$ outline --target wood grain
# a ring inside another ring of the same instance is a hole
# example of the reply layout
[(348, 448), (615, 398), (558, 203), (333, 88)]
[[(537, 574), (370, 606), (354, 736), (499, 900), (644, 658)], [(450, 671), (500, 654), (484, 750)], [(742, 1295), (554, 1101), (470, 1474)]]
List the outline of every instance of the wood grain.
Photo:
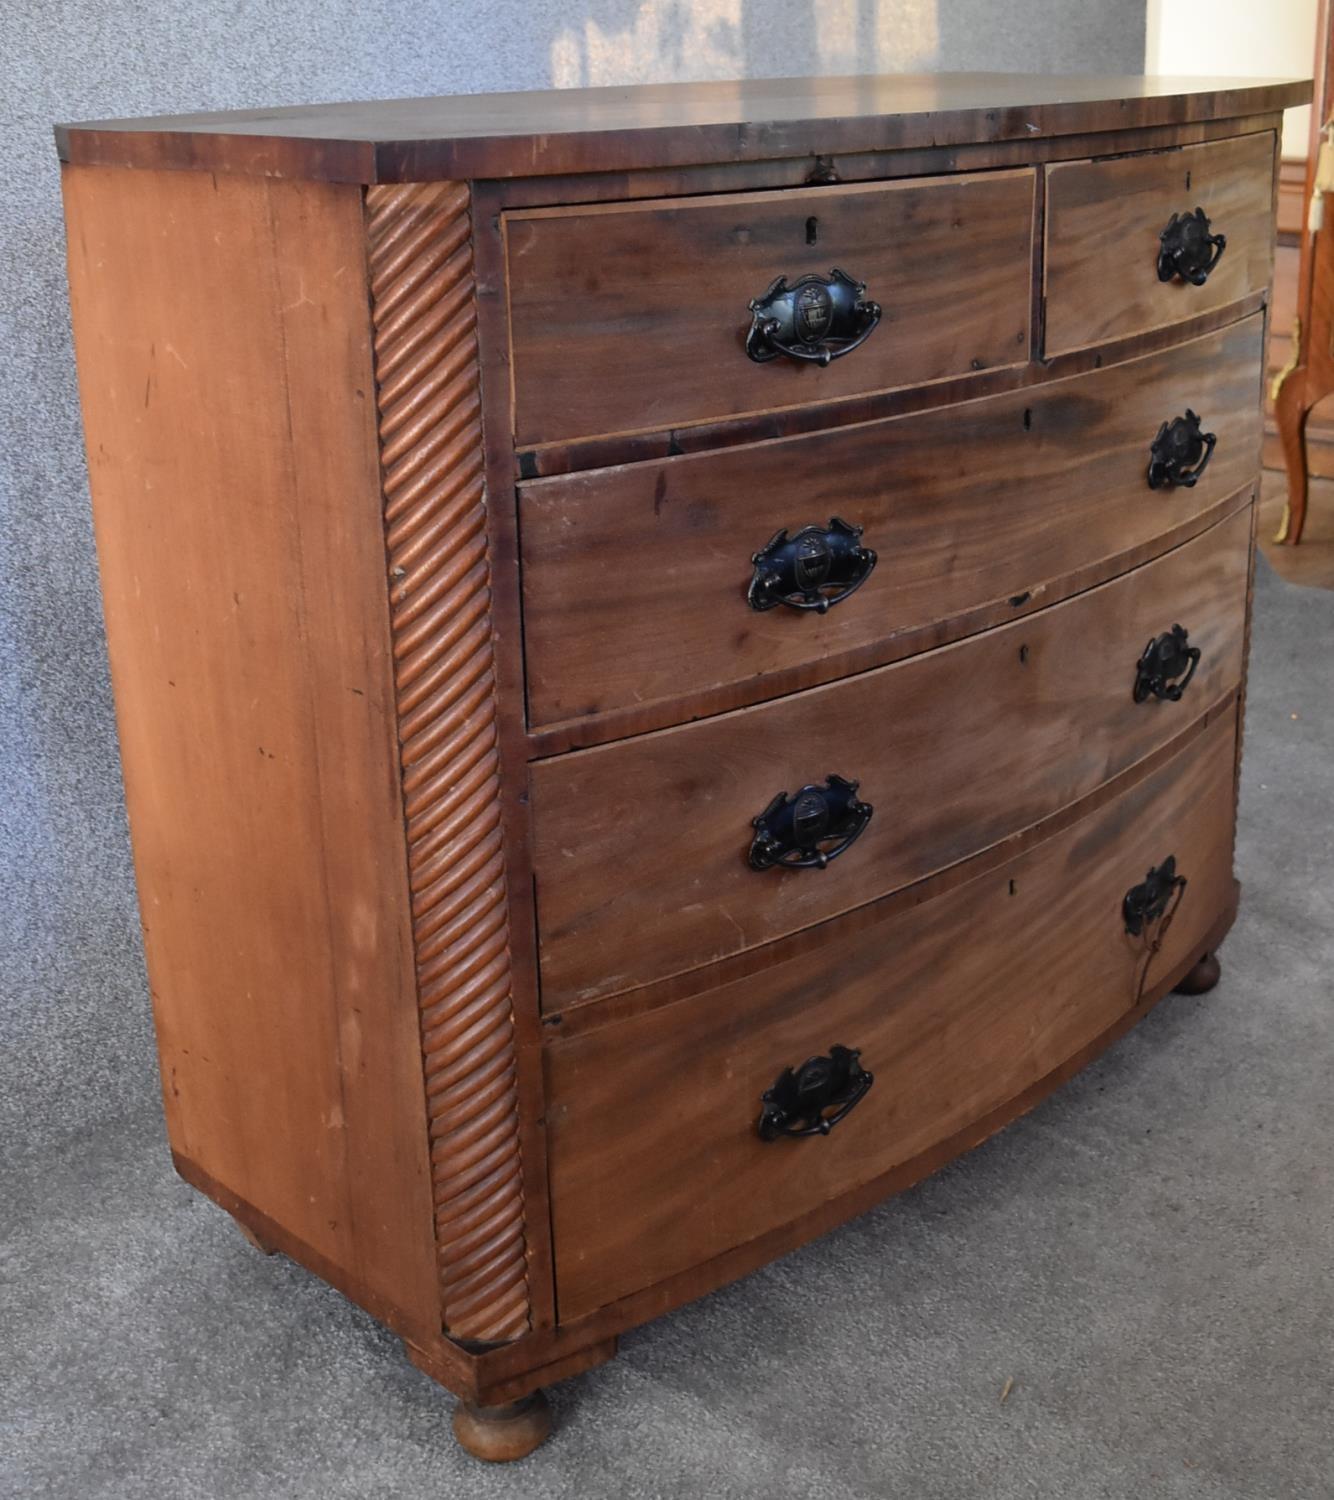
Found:
[[(1050, 355), (1174, 322), (1235, 300), (1270, 283), (1273, 264), (1274, 137), (1264, 132), (1167, 152), (1048, 167), (1045, 287), (1046, 353)], [(1197, 206), (1204, 208), (1214, 231), (1227, 234), (1226, 250), (1204, 286), (1159, 281), (1156, 268), (1160, 234), (1174, 213), (1190, 212)]]
[[(478, 1407), (502, 1406), (611, 1356), (619, 1332), (766, 1262), (965, 1151), (1069, 1077), (1221, 940), (1236, 904), (1231, 858), (1253, 532), (1259, 362), (1277, 111), (1306, 97), (1296, 83), (979, 77), (774, 81), (302, 108), (64, 128), (67, 179), (72, 287), (113, 668), (173, 1156), (181, 1173), (243, 1223), (397, 1329), (416, 1363)], [(823, 371), (752, 365), (741, 351), (749, 301), (773, 280), (838, 266), (866, 279), (887, 316), (865, 347)], [(772, 532), (854, 510), (882, 560), (867, 589), (823, 619), (745, 611), (749, 556)], [(750, 872), (750, 820), (773, 794), (834, 771), (857, 775), (877, 814), (859, 845), (826, 872)], [(752, 1127), (776, 1072), (841, 1042), (863, 1047), (876, 1089), (830, 1139), (760, 1145)], [(1196, 491), (1147, 492), (1142, 453), (1159, 422), (1191, 404), (1221, 441)], [(1152, 263), (1162, 222), (1202, 201), (1230, 242), (1206, 288), (1159, 288)], [(1205, 657), (1183, 704), (1133, 704), (1130, 682), (1145, 641), (1180, 618)], [(1170, 851), (1188, 868), (1189, 891), (1159, 950), (1126, 944), (1120, 897)], [(1146, 295), (1133, 246), (1151, 207)]]
[[(534, 844), (544, 1010), (615, 993), (722, 958), (863, 904), (964, 858), (1058, 811), (1165, 742), (1239, 681), (1250, 532), (1249, 505), (1199, 538), (1120, 579), (1015, 623), (914, 659), (747, 710), (538, 763), (533, 768)], [(854, 848), (825, 870), (753, 871), (747, 863), (752, 821), (776, 793), (823, 781), (830, 772), (858, 780), (876, 815)], [(1182, 703), (1132, 702), (1135, 666), (1146, 642), (1180, 620), (1204, 653), (1196, 678)]]
[(369, 189), (367, 224), (399, 738), (444, 1326), (452, 1336), (488, 1341), (519, 1337), (530, 1321), (505, 855), (502, 834), (497, 715), (479, 385), (479, 359), (467, 184)]
[(551, 1326), (556, 1319), (550, 1247), (541, 1051), (543, 1041), (536, 963), (536, 918), (531, 870), (528, 747), (524, 726), (524, 673), (516, 507), (513, 502), (513, 451), (502, 237), (493, 184), (472, 183), (471, 190), (485, 464), (484, 481), (489, 495), (503, 500), (487, 506), (491, 577), (491, 612), (498, 710), (502, 836), (505, 841), (511, 947), (514, 958), (511, 976), (520, 1107), (520, 1140), (526, 1208), (529, 1292), (534, 1335)]
[[(1021, 392), (810, 436), (533, 482), (520, 486), (529, 723), (536, 729), (663, 700), (663, 719), (685, 719), (692, 694), (735, 685), (743, 703), (786, 687), (782, 673), (817, 667), (822, 681), (910, 654), (936, 623), (977, 614), (994, 624), (1031, 602), (1055, 603), (1085, 569), (1154, 542), (1252, 481), (1257, 465), (1263, 317), (1156, 355)], [(878, 566), (861, 590), (823, 615), (780, 607), (759, 614), (745, 604), (752, 554), (779, 529), (826, 524), (835, 515), (864, 528), (863, 543), (878, 552)], [(1160, 425), (1190, 406), (1220, 442), (1201, 484), (1169, 493), (1149, 489), (1145, 477), (1149, 446)]]
[(874, 392), (808, 407), (779, 408), (710, 422), (551, 444), (517, 451), (510, 473), (522, 481), (561, 476), (590, 469), (712, 451), (717, 449), (826, 431), (1031, 388), (1164, 351), (1222, 329), (1266, 309), (1268, 294), (1264, 288), (1226, 306), (1181, 322), (1066, 354), (897, 390)]
[(370, 183), (537, 176), (562, 173), (758, 161), (870, 150), (927, 148), (977, 142), (1032, 141), (1055, 135), (1167, 126), (1274, 111), (1310, 101), (1310, 80), (1025, 75), (976, 73), (744, 80), (357, 102), (90, 122), (55, 128), (61, 158), (91, 164), (263, 173)]
[[(596, 1341), (662, 1315), (764, 1265), (918, 1183), (983, 1142), (1044, 1101), (1130, 1031), (1195, 964), (1194, 954), (1160, 973), (1135, 1004), (1078, 1051), (1020, 1093), (924, 1151), (748, 1241), (744, 1241), (681, 1272), (562, 1325), (556, 1343), (559, 1348), (573, 1350), (595, 1346)], [(1241, 889), (1233, 880), (1226, 903), (1199, 947), (1215, 951), (1234, 925)], [(514, 1345), (482, 1357), (488, 1380), (498, 1376)]]
[[(514, 213), (505, 215), (517, 441), (520, 445), (681, 423), (770, 408), (824, 402), (862, 392), (919, 384), (979, 369), (1022, 363), (1028, 356), (1030, 261), (1034, 173), (1023, 169), (970, 176)], [(744, 354), (750, 299), (762, 297), (775, 278), (829, 273), (835, 267), (858, 280), (884, 309), (882, 322), (859, 349), (823, 368), (782, 358), (758, 365)]]
[(365, 283), (361, 194), (356, 189), (199, 174), (65, 169), (71, 296), (111, 665), (169, 1135), (174, 1150), (215, 1184), (287, 1230), (282, 1244), (349, 1289), (401, 1332), (424, 1341), (439, 1337), (439, 1309), (396, 745)]
[[(471, 1366), (479, 1391), (497, 1391), (496, 1399), (509, 1399), (543, 1382), (546, 1370), (561, 1371), (564, 1360), (604, 1357), (605, 1340), (699, 1297), (772, 1261), (920, 1181), (989, 1138), (1047, 1098), (1133, 1028), (1195, 964), (1195, 954), (1153, 974), (1139, 1001), (1078, 1051), (1020, 1093), (923, 1152), (764, 1233), (663, 1280), (527, 1340), (480, 1352)], [(1241, 887), (1233, 880), (1225, 904), (1200, 946), (1206, 951), (1216, 951), (1228, 935), (1235, 919)], [(539, 1345), (547, 1365), (533, 1367)]]
[(1177, 124), (1052, 135), (1040, 138), (980, 140), (965, 143), (851, 151), (815, 158), (808, 156), (773, 157), (755, 161), (640, 168), (627, 163), (612, 170), (560, 175), (492, 179), (486, 186), (500, 210), (726, 192), (808, 187), (817, 171), (833, 170), (833, 177), (821, 176), (819, 180), (852, 183), (1008, 168), (1172, 148), (1262, 131), (1279, 132), (1283, 113), (1263, 112)]
[(932, 900), (996, 868), (1092, 814), (1183, 752), (1221, 718), (1235, 714), (1241, 694), (1240, 683), (1154, 750), (1104, 782), (1082, 799), (970, 856), (866, 904), (797, 930), (758, 947), (742, 950), (706, 966), (685, 971), (617, 994), (567, 1005), (542, 1017), (547, 1038), (567, 1037), (662, 1007), (752, 975), (882, 922), (888, 915)]
[[(548, 1048), (549, 1120), (558, 1298), (563, 1319), (572, 1321), (754, 1239), (924, 1152), (1022, 1093), (1134, 1009), (1157, 978), (1191, 961), (1230, 900), (1234, 720), (1217, 724), (1197, 746), (1094, 816), (979, 881), (892, 919), (859, 937), (736, 985)], [(762, 1093), (782, 1070), (835, 1045), (858, 1047), (876, 1082), (863, 1101), (828, 1137), (762, 1143), (755, 1130)], [(1123, 894), (1172, 853), (1189, 883), (1171, 923), (1153, 934), (1160, 948), (1126, 934), (1120, 911)]]

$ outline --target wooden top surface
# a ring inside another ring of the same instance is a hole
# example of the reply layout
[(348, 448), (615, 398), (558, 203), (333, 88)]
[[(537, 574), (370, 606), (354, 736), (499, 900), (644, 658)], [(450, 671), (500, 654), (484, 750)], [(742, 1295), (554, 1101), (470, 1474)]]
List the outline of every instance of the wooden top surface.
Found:
[(1310, 80), (987, 74), (861, 76), (668, 84), (348, 103), (89, 122), (55, 127), (60, 158), (77, 164), (204, 169), (364, 183), (519, 176), (702, 164), (856, 151), (952, 145), (1175, 124), (1272, 112), (1310, 101)]

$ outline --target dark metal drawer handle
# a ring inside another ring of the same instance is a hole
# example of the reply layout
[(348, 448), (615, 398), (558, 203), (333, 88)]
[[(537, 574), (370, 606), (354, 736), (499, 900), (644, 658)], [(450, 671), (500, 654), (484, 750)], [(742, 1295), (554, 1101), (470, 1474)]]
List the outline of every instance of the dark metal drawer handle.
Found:
[(830, 607), (848, 598), (869, 576), (876, 564), (877, 553), (859, 545), (862, 529), (833, 516), (825, 529), (811, 524), (790, 537), (786, 529), (780, 530), (762, 549), (751, 556), (754, 569), (746, 600), (755, 611), (766, 611), (782, 603), (794, 609), (825, 613)]
[(785, 276), (778, 277), (762, 296), (748, 303), (753, 320), (745, 344), (747, 356), (755, 362), (767, 362), (780, 355), (824, 366), (856, 349), (873, 331), (882, 317), (880, 304), (863, 298), (866, 286), (835, 267), (826, 278), (808, 273), (789, 286)]
[(873, 807), (856, 799), (859, 783), (831, 774), (823, 787), (808, 783), (791, 797), (780, 791), (761, 814), (752, 820), (755, 833), (749, 852), (749, 864), (754, 870), (824, 868), (853, 844), (871, 820)]
[(1186, 877), (1177, 874), (1175, 855), (1169, 855), (1161, 865), (1152, 868), (1148, 871), (1145, 881), (1129, 889), (1124, 896), (1122, 909), (1126, 932), (1133, 936), (1140, 936), (1147, 926), (1164, 918), (1186, 888)]
[(1184, 281), (1197, 286), (1203, 285), (1226, 249), (1226, 235), (1210, 233), (1210, 220), (1198, 206), (1193, 213), (1174, 214), (1161, 234), (1157, 266), (1159, 280), (1166, 283), (1178, 275)]
[[(1148, 642), (1134, 668), (1134, 700), (1139, 704), (1153, 696), (1168, 703), (1179, 703), (1199, 663), (1199, 646), (1190, 645), (1190, 632), (1182, 624), (1174, 626)], [(1176, 676), (1182, 679), (1178, 683), (1171, 680)]]
[(1141, 703), (1151, 697), (1165, 701), (1178, 702), (1192, 678), (1201, 657), (1200, 648), (1189, 646), (1189, 632), (1179, 624), (1174, 624), (1171, 630), (1150, 640), (1138, 661), (1133, 692), (1134, 702)]
[(1150, 489), (1168, 486), (1193, 487), (1204, 473), (1216, 445), (1216, 434), (1201, 432), (1199, 416), (1188, 408), (1184, 416), (1163, 423), (1151, 445), (1147, 477)]
[(827, 1134), (850, 1113), (872, 1086), (874, 1075), (860, 1066), (860, 1050), (835, 1045), (828, 1055), (809, 1058), (796, 1072), (787, 1067), (763, 1094), (758, 1130), (761, 1140), (771, 1141), (781, 1136), (798, 1137)]

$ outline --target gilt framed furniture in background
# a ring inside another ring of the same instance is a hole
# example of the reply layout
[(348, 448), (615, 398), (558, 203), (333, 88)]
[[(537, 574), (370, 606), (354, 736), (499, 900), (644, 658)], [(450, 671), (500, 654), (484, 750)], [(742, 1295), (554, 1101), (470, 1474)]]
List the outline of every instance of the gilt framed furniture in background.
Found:
[(1325, 124), (1334, 119), (1334, 78), (1330, 66), (1331, 38), (1328, 0), (1319, 0), (1315, 52), (1314, 104), (1303, 197), (1295, 308), (1288, 359), (1272, 380), (1271, 394), (1287, 483), (1287, 499), (1276, 540), (1296, 546), (1303, 537), (1308, 509), (1311, 467), (1308, 446), (1308, 423), (1313, 408), (1334, 391), (1334, 224), (1326, 226), (1327, 194), (1334, 184), (1334, 139), (1326, 137)]
[(1299, 83), (936, 76), (757, 82), (337, 106), (62, 127), (72, 302), (111, 659), (169, 1131), (177, 1168), (267, 1247), (284, 1250), (391, 1326), (421, 1367), (462, 1397), (455, 1430), (482, 1457), (518, 1457), (546, 1434), (541, 1387), (611, 1357), (620, 1332), (758, 1266), (918, 1179), (1032, 1107), (1176, 987), (1209, 988), (1237, 899), (1232, 867), (1280, 110), (1308, 97)]

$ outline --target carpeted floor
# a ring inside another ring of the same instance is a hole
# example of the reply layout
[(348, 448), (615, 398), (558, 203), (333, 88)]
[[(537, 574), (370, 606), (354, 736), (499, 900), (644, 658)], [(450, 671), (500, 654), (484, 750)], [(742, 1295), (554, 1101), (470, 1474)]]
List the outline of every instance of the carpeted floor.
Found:
[(252, 1252), (226, 1217), (173, 1177), (164, 1145), (136, 945), (124, 915), (108, 923), (106, 951), (79, 932), (71, 948), (22, 955), (32, 993), (76, 993), (75, 1017), (113, 1006), (125, 1019), (112, 1059), (83, 1043), (106, 1029), (34, 1030), (3, 1058), (0, 1094), (14, 1112), (0, 1160), (4, 1296), (0, 1327), (0, 1493), (7, 1497), (321, 1497), (694, 1497), (1125, 1500), (1132, 1496), (1331, 1500), (1334, 1471), (1334, 594), (1287, 586), (1261, 565), (1239, 852), (1243, 914), (1224, 951), (1224, 982), (1210, 997), (1169, 999), (1130, 1037), (1046, 1105), (925, 1185), (750, 1279), (627, 1337), (615, 1363), (555, 1390), (558, 1433), (537, 1455), (512, 1469), (488, 1470), (459, 1454), (448, 1430), (449, 1399), (407, 1364), (393, 1338), (292, 1263)]

